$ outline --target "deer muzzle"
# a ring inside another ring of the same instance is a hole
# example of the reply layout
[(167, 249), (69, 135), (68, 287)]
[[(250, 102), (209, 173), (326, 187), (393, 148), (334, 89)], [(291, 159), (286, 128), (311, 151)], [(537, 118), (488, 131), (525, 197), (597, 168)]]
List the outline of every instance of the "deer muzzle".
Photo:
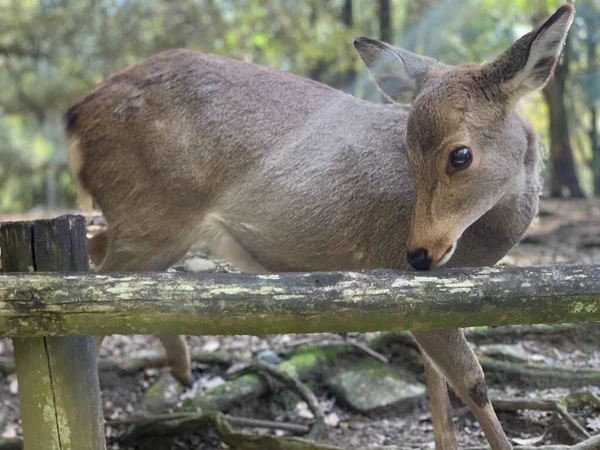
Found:
[(410, 246), (407, 255), (407, 259), (410, 265), (416, 270), (427, 270), (445, 265), (449, 261), (456, 249), (456, 240), (450, 244), (444, 244), (432, 246), (430, 247), (418, 246), (412, 251)]

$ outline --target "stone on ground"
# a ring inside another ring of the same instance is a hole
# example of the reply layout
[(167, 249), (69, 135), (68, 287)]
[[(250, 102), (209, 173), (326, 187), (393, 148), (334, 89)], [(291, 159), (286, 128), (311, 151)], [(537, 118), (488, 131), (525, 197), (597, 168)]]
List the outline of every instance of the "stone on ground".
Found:
[(481, 354), (495, 359), (513, 362), (529, 362), (530, 356), (521, 343), (516, 344), (500, 344), (480, 345), (477, 351)]
[(183, 386), (174, 378), (170, 372), (163, 372), (160, 377), (144, 394), (142, 406), (145, 411), (156, 414), (165, 412), (176, 405), (179, 401), (180, 397), (184, 390)]
[(328, 385), (329, 389), (339, 400), (358, 412), (366, 414), (393, 407), (402, 406), (407, 406), (421, 400), (427, 394), (425, 385), (399, 372), (392, 367), (382, 362), (375, 360), (368, 360), (346, 370), (329, 380)]
[(212, 272), (218, 267), (212, 260), (198, 257), (194, 257), (184, 261), (183, 266), (183, 270), (187, 272), (197, 273)]

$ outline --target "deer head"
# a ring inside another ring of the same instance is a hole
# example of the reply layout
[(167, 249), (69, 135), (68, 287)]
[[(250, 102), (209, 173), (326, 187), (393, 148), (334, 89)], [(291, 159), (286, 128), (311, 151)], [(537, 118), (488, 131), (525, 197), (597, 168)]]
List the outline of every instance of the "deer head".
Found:
[(416, 197), (408, 244), (408, 259), (413, 267), (421, 270), (445, 264), (451, 257), (463, 232), (502, 199), (522, 174), (528, 144), (527, 129), (515, 110), (518, 101), (527, 94), (543, 87), (551, 76), (562, 49), (575, 12), (571, 5), (564, 5), (543, 24), (518, 40), (490, 63), (452, 66), (396, 48), (382, 42), (362, 37), (355, 40), (355, 47), (384, 94), (395, 102), (412, 104), (405, 135), (405, 149), (415, 182)]

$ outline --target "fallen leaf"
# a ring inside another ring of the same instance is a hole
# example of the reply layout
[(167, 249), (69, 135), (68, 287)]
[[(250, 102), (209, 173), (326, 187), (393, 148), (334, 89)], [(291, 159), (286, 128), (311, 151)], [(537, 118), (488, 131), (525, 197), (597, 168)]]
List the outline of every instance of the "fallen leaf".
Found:
[(299, 416), (299, 417), (307, 419), (313, 419), (314, 417), (313, 413), (310, 410), (306, 402), (300, 402), (296, 404), (295, 411)]
[(334, 412), (330, 412), (332, 413), (327, 414), (324, 419), (326, 425), (330, 427), (337, 428), (340, 422), (340, 418), (338, 414)]
[(589, 418), (588, 417), (586, 427), (594, 431), (600, 431), (600, 416), (598, 416), (593, 418)]

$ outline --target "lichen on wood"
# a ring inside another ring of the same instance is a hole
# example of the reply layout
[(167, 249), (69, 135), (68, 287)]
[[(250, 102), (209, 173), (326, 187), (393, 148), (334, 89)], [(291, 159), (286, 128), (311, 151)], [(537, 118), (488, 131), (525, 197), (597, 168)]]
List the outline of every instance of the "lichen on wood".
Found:
[[(25, 450), (102, 450), (106, 448), (102, 420), (94, 337), (78, 336), (46, 336), (43, 332), (13, 340), (19, 388), (20, 410), (22, 419)], [(0, 223), (0, 243), (2, 259), (2, 272), (66, 271), (85, 271), (89, 267), (85, 243), (85, 222), (83, 217), (63, 216), (55, 219), (30, 222)], [(22, 311), (35, 311), (41, 302), (30, 295), (30, 300), (23, 305)], [(17, 320), (25, 326), (37, 323), (35, 319), (21, 317)]]
[(600, 321), (600, 266), (566, 266), (559, 267), (450, 269), (421, 273), (382, 270), (355, 272), (291, 273), (273, 275), (152, 273), (102, 274), (13, 274), (0, 276), (0, 335), (29, 337), (46, 335), (89, 334), (247, 334), (375, 331), (388, 330), (423, 330), (485, 325), (544, 324)]

